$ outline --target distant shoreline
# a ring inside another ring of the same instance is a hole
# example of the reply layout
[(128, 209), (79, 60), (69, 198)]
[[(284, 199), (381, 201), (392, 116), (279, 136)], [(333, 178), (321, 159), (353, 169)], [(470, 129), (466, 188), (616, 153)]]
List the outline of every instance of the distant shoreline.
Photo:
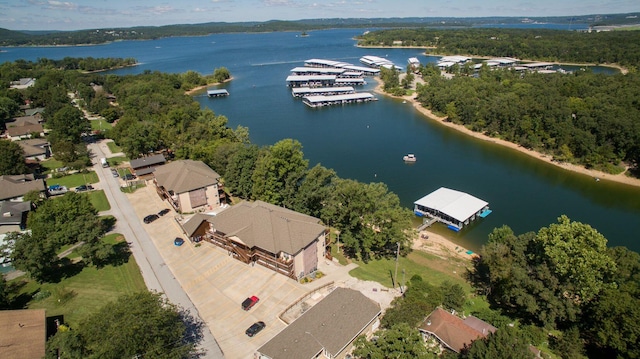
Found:
[(374, 91), (379, 94), (395, 98), (399, 98), (411, 103), (413, 107), (426, 117), (443, 125), (451, 128), (470, 136), (515, 150), (563, 169), (591, 177), (595, 180), (605, 180), (637, 187), (640, 187), (640, 179), (627, 176), (625, 172), (618, 174), (610, 174), (599, 171), (587, 169), (581, 166), (569, 163), (554, 161), (551, 155), (545, 154), (525, 148), (519, 145), (502, 139), (491, 137), (481, 133), (473, 131), (461, 125), (446, 121), (446, 117), (442, 117), (438, 116), (428, 109), (424, 107), (416, 100), (414, 96), (394, 96), (384, 92), (382, 88), (383, 84), (380, 79), (375, 78), (378, 83)]
[(211, 86), (214, 86), (229, 82), (233, 80), (233, 77), (230, 77), (230, 78), (226, 80), (221, 83), (219, 82), (213, 83), (209, 83), (205, 85), (198, 86), (190, 90), (185, 92), (186, 95), (193, 95), (198, 93), (206, 89)]

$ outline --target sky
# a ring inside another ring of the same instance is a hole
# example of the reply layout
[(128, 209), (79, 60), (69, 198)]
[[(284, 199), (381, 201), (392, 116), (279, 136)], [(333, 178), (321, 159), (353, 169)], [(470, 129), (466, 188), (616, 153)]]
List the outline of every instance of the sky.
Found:
[(466, 17), (511, 16), (520, 17), (604, 14), (638, 12), (640, 8), (640, 0), (357, 0), (159, 0), (77, 0), (73, 1), (51, 0), (0, 0), (0, 27), (12, 30), (74, 30), (103, 28), (222, 22), (314, 19), (319, 18), (377, 18), (400, 17)]

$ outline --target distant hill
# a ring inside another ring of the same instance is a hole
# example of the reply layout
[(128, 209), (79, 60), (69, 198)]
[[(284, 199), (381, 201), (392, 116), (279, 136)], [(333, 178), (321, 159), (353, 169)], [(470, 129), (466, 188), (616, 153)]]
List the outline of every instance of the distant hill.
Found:
[(615, 25), (639, 23), (638, 17), (640, 13), (617, 14), (549, 17), (490, 17), (464, 18), (442, 17), (380, 18), (344, 18), (322, 19), (306, 19), (294, 21), (241, 22), (232, 23), (220, 22), (215, 22), (196, 24), (181, 24), (162, 26), (145, 26), (125, 28), (110, 28), (69, 31), (14, 31), (0, 28), (0, 46), (29, 46), (97, 44), (120, 40), (137, 40), (154, 39), (175, 36), (200, 36), (215, 33), (249, 32), (301, 31), (320, 30), (330, 28), (360, 28), (364, 27), (387, 28), (418, 27), (468, 27), (482, 25), (532, 23), (577, 24), (600, 25)]

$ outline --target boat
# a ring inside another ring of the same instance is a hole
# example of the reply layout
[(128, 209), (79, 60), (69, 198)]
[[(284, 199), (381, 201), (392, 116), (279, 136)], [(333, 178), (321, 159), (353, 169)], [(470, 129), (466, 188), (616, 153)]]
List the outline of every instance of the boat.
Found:
[(414, 154), (408, 154), (404, 156), (403, 159), (406, 162), (415, 162), (417, 159)]

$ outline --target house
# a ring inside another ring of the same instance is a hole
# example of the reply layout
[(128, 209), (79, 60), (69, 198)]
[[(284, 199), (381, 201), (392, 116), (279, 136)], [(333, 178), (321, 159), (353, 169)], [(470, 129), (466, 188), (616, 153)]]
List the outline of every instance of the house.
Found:
[(42, 122), (45, 120), (42, 118), (42, 114), (45, 110), (45, 108), (43, 107), (38, 107), (34, 108), (28, 108), (24, 109), (25, 115), (28, 116), (39, 116), (40, 122)]
[(26, 89), (26, 88), (34, 86), (35, 84), (36, 79), (34, 78), (20, 78), (19, 80), (10, 82), (10, 88), (15, 89)]
[(254, 202), (241, 202), (215, 215), (197, 214), (183, 224), (184, 233), (193, 241), (204, 240), (227, 250), (229, 254), (245, 263), (258, 263), (276, 272), (297, 280), (315, 271), (325, 254), (326, 227), (320, 224), (320, 219), (261, 201)]
[(0, 176), (0, 201), (9, 200), (16, 201), (20, 201), (25, 194), (31, 191), (36, 191), (41, 192), (41, 194), (46, 192), (46, 185), (43, 179), (35, 179), (34, 174), (25, 174), (23, 175), (6, 175)]
[(26, 160), (37, 160), (41, 161), (46, 159), (51, 156), (51, 148), (50, 144), (46, 139), (40, 138), (36, 138), (32, 139), (29, 139), (18, 141), (17, 142), (22, 148), (24, 152), (24, 156)]
[(491, 325), (473, 316), (462, 319), (452, 314), (441, 308), (436, 308), (423, 322), (419, 329), (423, 336), (436, 338), (443, 346), (459, 354), (465, 346), (469, 346), (473, 341), (479, 338), (483, 338), (496, 331), (497, 329)]
[(12, 232), (18, 232), (23, 231), (26, 227), (27, 216), (31, 208), (31, 201), (21, 202), (2, 201), (0, 204), (0, 234)]
[(224, 193), (222, 190), (222, 186), (219, 182), (220, 176), (203, 162), (190, 160), (179, 160), (157, 168), (154, 173), (154, 181), (157, 191), (161, 198), (166, 199), (177, 211), (185, 213), (219, 207), (221, 203), (221, 197), (224, 198)]
[(350, 352), (357, 337), (365, 334), (368, 338), (379, 326), (379, 318), (381, 311), (379, 305), (358, 291), (346, 288), (337, 288), (257, 350), (255, 357), (259, 359), (280, 359), (345, 358)]
[(13, 122), (9, 122), (5, 124), (7, 137), (14, 141), (31, 138), (34, 133), (44, 136), (44, 129), (42, 125), (38, 120), (38, 116), (27, 116), (23, 117), (15, 118)]
[(149, 156), (136, 159), (130, 161), (130, 167), (137, 177), (148, 175), (154, 172), (156, 166), (163, 165), (167, 162), (165, 158), (161, 153), (156, 155)]
[(4, 310), (0, 311), (0, 344), (0, 358), (7, 359), (39, 359), (45, 357), (46, 329), (46, 318), (44, 309), (26, 309), (24, 310)]

